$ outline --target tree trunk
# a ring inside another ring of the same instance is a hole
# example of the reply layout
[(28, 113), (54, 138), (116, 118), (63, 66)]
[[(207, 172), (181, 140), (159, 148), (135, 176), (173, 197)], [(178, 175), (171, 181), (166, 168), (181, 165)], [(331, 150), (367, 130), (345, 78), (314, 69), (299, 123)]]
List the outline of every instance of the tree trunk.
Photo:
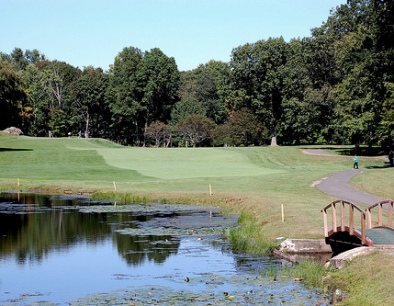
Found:
[(86, 139), (87, 138), (89, 137), (89, 123), (90, 119), (88, 111), (87, 110), (86, 117), (86, 122), (85, 131), (84, 135)]

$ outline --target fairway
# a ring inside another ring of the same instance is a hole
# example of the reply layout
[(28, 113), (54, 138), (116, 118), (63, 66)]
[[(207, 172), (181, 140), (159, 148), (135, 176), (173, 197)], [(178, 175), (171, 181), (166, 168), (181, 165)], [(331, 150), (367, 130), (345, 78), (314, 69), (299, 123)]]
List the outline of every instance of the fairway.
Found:
[[(169, 148), (165, 149), (133, 148), (116, 149), (110, 148), (99, 148), (95, 150), (103, 157), (107, 164), (119, 168), (138, 171), (141, 175), (163, 179), (177, 179), (211, 177), (232, 177), (266, 175), (285, 172), (285, 170), (272, 167), (270, 168), (254, 162), (248, 158), (247, 150), (228, 148)], [(267, 148), (260, 148), (260, 150), (267, 150)]]
[[(216, 179), (224, 182), (224, 189), (234, 190), (240, 178), (259, 182), (258, 177), (275, 175), (287, 173), (291, 169), (289, 161), (283, 162), (279, 153), (275, 158), (272, 154), (275, 149), (267, 147), (238, 148), (146, 148), (124, 147), (102, 139), (52, 138), (9, 137), (2, 136), (0, 140), (0, 160), (1, 172), (0, 179), (5, 181), (18, 179), (41, 184), (75, 184), (101, 188), (105, 186), (111, 186), (113, 181), (140, 190), (164, 190), (168, 191), (181, 189), (185, 191), (189, 190), (196, 191), (206, 189), (208, 178), (212, 183)], [(247, 180), (244, 186), (250, 185)]]
[(327, 197), (314, 188), (310, 188), (311, 183), (336, 172), (349, 169), (352, 161), (347, 157), (324, 157), (302, 154), (302, 147), (244, 147), (186, 148), (148, 148), (124, 147), (103, 139), (51, 138), (37, 138), (0, 135), (0, 180), (5, 184), (15, 182), (19, 179), (22, 184), (46, 189), (46, 186), (67, 186), (72, 189), (83, 190), (89, 189), (102, 190), (114, 189), (113, 181), (117, 183), (118, 191), (126, 192), (167, 193), (207, 193), (208, 185), (212, 185), (216, 193), (246, 195), (259, 194), (266, 198), (287, 198), (304, 202), (307, 196), (314, 199)]

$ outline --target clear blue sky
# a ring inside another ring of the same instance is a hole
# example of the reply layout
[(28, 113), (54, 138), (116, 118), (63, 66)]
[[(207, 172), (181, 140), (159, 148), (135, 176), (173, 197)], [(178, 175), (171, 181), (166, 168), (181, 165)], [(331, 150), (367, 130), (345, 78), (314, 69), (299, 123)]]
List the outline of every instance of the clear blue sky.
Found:
[(311, 28), (319, 26), (326, 21), (331, 9), (347, 2), (345, 0), (163, 0), (0, 0), (0, 52), (9, 53), (16, 47), (27, 49), (37, 49), (51, 60), (59, 60), (81, 68), (91, 65), (107, 70), (117, 54), (125, 47), (135, 47), (145, 51), (158, 47), (169, 57), (174, 57), (180, 70), (190, 70), (212, 59), (229, 62), (232, 49), (242, 45), (271, 37), (283, 36), (285, 40), (310, 36)]

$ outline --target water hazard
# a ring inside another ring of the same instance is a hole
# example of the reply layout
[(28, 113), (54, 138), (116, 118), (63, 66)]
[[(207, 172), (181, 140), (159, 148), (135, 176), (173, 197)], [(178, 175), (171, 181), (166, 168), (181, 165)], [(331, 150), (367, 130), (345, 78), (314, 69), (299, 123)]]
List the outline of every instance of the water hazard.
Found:
[(302, 284), (288, 280), (273, 282), (264, 271), (280, 268), (281, 262), (267, 257), (257, 257), (232, 253), (222, 233), (237, 223), (237, 216), (223, 216), (219, 210), (205, 207), (157, 204), (115, 206), (111, 203), (92, 202), (88, 196), (70, 197), (35, 194), (0, 193), (0, 305), (95, 305), (99, 304), (122, 305), (226, 305), (230, 303), (238, 305), (280, 305), (288, 303), (295, 305), (323, 305), (328, 297), (306, 289)]

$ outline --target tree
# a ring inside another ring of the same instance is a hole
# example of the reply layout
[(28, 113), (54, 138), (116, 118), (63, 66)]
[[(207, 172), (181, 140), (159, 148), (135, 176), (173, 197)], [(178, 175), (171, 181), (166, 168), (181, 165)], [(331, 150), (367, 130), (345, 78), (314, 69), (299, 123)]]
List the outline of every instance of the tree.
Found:
[(10, 55), (7, 57), (9, 61), (13, 64), (15, 70), (19, 71), (23, 71), (24, 70), (31, 64), (36, 64), (43, 61), (46, 61), (47, 59), (45, 55), (40, 53), (41, 52), (36, 49), (31, 50), (27, 49), (24, 53), (21, 48), (14, 48)]
[(178, 123), (176, 127), (177, 133), (184, 138), (186, 142), (186, 147), (189, 140), (194, 148), (195, 147), (205, 140), (211, 137), (214, 128), (214, 124), (212, 120), (202, 115), (193, 114), (185, 117), (181, 119)]
[(48, 130), (48, 124), (50, 112), (50, 100), (49, 98), (47, 74), (43, 71), (38, 69), (36, 65), (28, 65), (24, 71), (22, 72), (23, 78), (27, 87), (26, 91), (29, 103), (32, 109), (32, 115), (29, 119), (28, 124), (28, 129), (27, 134), (34, 136), (43, 136), (47, 134)]
[[(105, 104), (105, 94), (108, 83), (108, 79), (101, 68), (96, 69), (91, 66), (87, 66), (82, 72), (79, 78), (75, 82), (73, 88), (73, 104), (72, 111), (79, 131), (83, 130), (85, 137), (89, 137), (89, 135), (99, 135), (105, 134), (99, 132), (100, 117), (106, 117), (105, 113), (109, 112)], [(91, 122), (95, 123), (93, 126)]]
[[(25, 69), (30, 71), (26, 71), (25, 76), (38, 82), (29, 85), (29, 89), (30, 93), (34, 93), (34, 101), (37, 102), (34, 106), (34, 112), (35, 116), (39, 116), (44, 119), (46, 123), (45, 126), (37, 125), (39, 135), (46, 133), (49, 128), (54, 130), (53, 125), (57, 122), (62, 125), (61, 131), (65, 125), (64, 129), (67, 130), (72, 126), (71, 115), (71, 110), (74, 108), (72, 94), (73, 85), (79, 76), (80, 70), (64, 62), (54, 61), (42, 61), (34, 65), (38, 70), (38, 72), (28, 67)], [(41, 97), (45, 92), (45, 98)], [(52, 120), (51, 116), (57, 116)], [(57, 119), (61, 117), (61, 121)]]
[(179, 100), (179, 87), (180, 77), (174, 58), (168, 58), (159, 48), (155, 48), (150, 51), (145, 53), (142, 62), (141, 68), (138, 72), (138, 74), (142, 80), (143, 92), (143, 96), (141, 101), (142, 115), (144, 118), (144, 131), (152, 121), (158, 120), (166, 123), (170, 118), (171, 110), (172, 106)]
[(141, 103), (144, 93), (144, 83), (143, 78), (138, 74), (143, 64), (143, 54), (139, 48), (129, 47), (123, 49), (115, 58), (114, 63), (109, 72), (109, 85), (106, 94), (106, 102), (111, 112), (112, 116), (111, 128), (114, 134), (110, 137), (121, 144), (138, 144), (140, 133), (138, 125), (138, 118), (140, 113), (143, 109)]
[(194, 86), (193, 95), (196, 100), (200, 103), (202, 108), (206, 110), (206, 116), (211, 119), (217, 124), (224, 123), (227, 119), (227, 112), (225, 106), (225, 101), (224, 96), (229, 80), (231, 71), (226, 63), (211, 60), (211, 61), (204, 65), (200, 65), (195, 69), (192, 72), (194, 76)]
[(141, 50), (131, 47), (122, 50), (115, 59), (114, 64), (110, 71), (108, 88), (106, 98), (107, 103), (112, 113), (112, 126), (116, 132), (115, 139), (119, 142), (126, 144), (145, 144), (146, 128), (153, 122), (158, 120), (164, 122), (169, 122), (172, 107), (179, 99), (179, 73), (174, 59), (166, 56), (160, 49), (156, 48), (144, 53)]
[(28, 63), (34, 65), (40, 63), (38, 62), (46, 61), (48, 60), (44, 54), (41, 54), (39, 50), (35, 49), (32, 50), (28, 49), (27, 48), (24, 55)]
[(26, 106), (27, 99), (25, 91), (24, 83), (20, 73), (14, 71), (12, 65), (9, 63), (4, 61), (0, 61), (0, 130), (11, 126), (22, 127), (22, 122), (21, 118), (26, 114), (24, 107)]
[(282, 111), (282, 98), (284, 70), (288, 56), (288, 46), (282, 37), (278, 38), (271, 38), (267, 40), (262, 40), (252, 44), (247, 44), (233, 50), (230, 65), (232, 72), (231, 86), (226, 99), (226, 106), (230, 111), (239, 110), (245, 107), (249, 109), (261, 119), (264, 125), (269, 127), (275, 133), (276, 126)]
[(384, 94), (383, 82), (384, 78), (378, 54), (380, 53), (377, 43), (376, 14), (370, 0), (350, 0), (347, 5), (341, 5), (329, 19), (326, 25), (328, 33), (335, 39), (333, 45), (335, 52), (333, 58), (340, 74), (339, 78), (331, 91), (330, 96), (335, 102), (334, 115), (332, 121), (332, 128), (337, 141), (356, 144), (365, 143), (371, 145), (378, 142), (377, 127), (381, 119), (382, 102)]
[(12, 61), (13, 64), (15, 69), (19, 71), (19, 70), (23, 70), (27, 67), (28, 63), (27, 59), (25, 57), (23, 52), (21, 48), (14, 48), (10, 55), (11, 55)]
[(259, 145), (266, 143), (269, 137), (267, 128), (258, 120), (258, 118), (247, 109), (243, 107), (243, 109), (236, 111), (231, 112), (229, 116), (229, 120), (226, 124), (218, 126), (215, 130), (215, 144), (242, 146)]
[(48, 123), (48, 127), (51, 132), (53, 136), (61, 137), (65, 137), (68, 133), (69, 131), (69, 127), (67, 115), (64, 111), (60, 110), (51, 110), (50, 113), (50, 118)]
[(193, 114), (197, 114), (202, 116), (206, 116), (207, 112), (207, 111), (198, 101), (191, 99), (183, 99), (175, 104), (172, 110), (170, 123), (173, 127), (174, 126), (182, 119), (188, 116)]
[(157, 121), (155, 121), (148, 126), (146, 130), (146, 137), (149, 139), (153, 139), (157, 148), (159, 148), (162, 142), (163, 142), (163, 146), (168, 147), (171, 141), (171, 132), (168, 126), (165, 124), (161, 122)]
[(386, 91), (386, 95), (384, 99), (382, 113), (382, 119), (379, 125), (378, 132), (379, 138), (383, 146), (388, 147), (394, 150), (394, 83), (386, 82), (385, 85)]

